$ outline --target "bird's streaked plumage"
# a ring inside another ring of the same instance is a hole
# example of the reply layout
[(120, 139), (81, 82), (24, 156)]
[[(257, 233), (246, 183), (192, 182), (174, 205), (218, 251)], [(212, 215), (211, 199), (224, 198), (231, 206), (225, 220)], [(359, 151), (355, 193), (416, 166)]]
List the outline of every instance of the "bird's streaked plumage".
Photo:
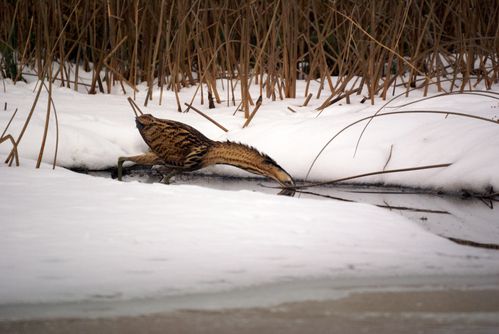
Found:
[(240, 168), (252, 173), (272, 178), (284, 187), (280, 194), (293, 196), (295, 192), (292, 188), (294, 184), (292, 177), (270, 157), (247, 145), (228, 141), (224, 142), (211, 140), (194, 128), (183, 123), (171, 120), (159, 119), (149, 114), (143, 114), (136, 118), (137, 127), (141, 135), (151, 151), (140, 156), (128, 157), (120, 157), (118, 161), (118, 175), (121, 179), (121, 171), (123, 162), (127, 160), (146, 165), (164, 165), (167, 170), (165, 178), (167, 183), (171, 176), (186, 171), (194, 171), (214, 164), (226, 164)]

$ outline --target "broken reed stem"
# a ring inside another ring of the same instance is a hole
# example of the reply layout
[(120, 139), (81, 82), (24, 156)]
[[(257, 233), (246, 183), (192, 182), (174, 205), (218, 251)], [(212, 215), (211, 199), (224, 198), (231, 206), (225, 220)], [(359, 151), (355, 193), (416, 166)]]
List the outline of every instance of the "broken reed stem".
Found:
[(16, 166), (19, 166), (19, 160), (17, 148), (17, 145), (12, 135), (8, 134), (8, 135), (0, 137), (0, 144), (6, 141), (6, 140), (10, 140), (10, 143), (11, 141), (13, 147), (11, 152), (14, 152), (12, 153), (16, 162)]
[[(410, 207), (406, 207), (387, 205), (383, 205), (375, 204), (376, 207), (385, 208), (391, 210), (409, 211), (416, 212), (420, 212), (436, 214), (450, 214), (450, 212), (441, 210), (437, 210), (425, 209)], [(295, 191), (300, 194), (305, 194), (317, 196), (336, 200), (348, 202), (357, 203), (357, 201), (329, 195), (317, 193), (309, 191), (299, 190)]]
[(449, 240), (455, 243), (462, 245), (473, 247), (489, 249), (499, 250), (499, 244), (489, 243), (483, 243), (470, 240), (444, 236), (440, 235), (440, 236)]
[(307, 183), (293, 187), (293, 189), (298, 189), (307, 188), (332, 184), (351, 180), (359, 178), (377, 175), (394, 173), (415, 171), (428, 169), (443, 168), (448, 167), (452, 165), (452, 163), (445, 163), (443, 164), (429, 165), (416, 167), (404, 168), (389, 170), (385, 170), (367, 173), (357, 175), (348, 177), (341, 178), (330, 181), (321, 182), (313, 183)]
[(304, 102), (302, 106), (307, 106), (309, 102), (313, 95), (312, 93), (309, 93)]
[(225, 132), (228, 132), (228, 130), (220, 124), (210, 117), (196, 108), (190, 104), (186, 103), (184, 103), (188, 108), (193, 110), (202, 116), (207, 119)]
[(252, 120), (256, 114), (262, 104), (262, 96), (259, 96), (258, 100), (257, 101), (254, 109), (250, 115), (247, 119), (243, 126), (243, 128), (246, 128)]
[[(3, 138), (8, 129), (16, 114), (17, 114), (18, 108), (16, 108), (13, 114), (9, 120), (9, 121), (6, 126), (3, 132), (0, 136), (0, 138)], [(5, 110), (7, 105), (5, 103)]]
[[(18, 154), (17, 145), (14, 139), (11, 134), (5, 135), (18, 110), (18, 108), (16, 108), (14, 112), (6, 126), (3, 132), (0, 136), (0, 143), (5, 142), (3, 141), (9, 140), (12, 144), (13, 147), (11, 153), (12, 151), (16, 162), (16, 166), (19, 166), (19, 159)], [(5, 102), (5, 110), (7, 105)]]
[(322, 112), (323, 110), (336, 103), (340, 101), (345, 98), (348, 98), (351, 94), (355, 93), (360, 92), (360, 88), (356, 88), (358, 89), (354, 89), (342, 94), (335, 98), (334, 97), (333, 99), (334, 95), (332, 95), (318, 108), (316, 110), (320, 111), (318, 117)]

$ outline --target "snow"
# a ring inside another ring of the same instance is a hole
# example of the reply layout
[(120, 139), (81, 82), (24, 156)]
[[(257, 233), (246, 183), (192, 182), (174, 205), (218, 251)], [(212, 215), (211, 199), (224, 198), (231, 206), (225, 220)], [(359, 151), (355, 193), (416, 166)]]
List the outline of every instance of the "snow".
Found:
[(429, 233), (397, 214), (366, 204), (291, 198), (247, 191), (227, 192), (192, 186), (166, 186), (161, 184), (119, 183), (113, 180), (76, 174), (60, 168), (53, 170), (45, 165), (40, 171), (29, 167), (12, 168), (1, 167), (2, 182), (1, 196), (2, 223), (0, 269), (2, 276), (0, 299), (3, 304), (89, 300), (106, 297), (122, 299), (219, 291), (260, 284), (308, 278), (353, 276), (358, 277), (390, 275), (401, 276), (436, 274), (499, 274), (499, 252), (460, 246)]
[[(483, 193), (490, 187), (499, 188), (499, 175), (496, 171), (499, 164), (499, 124), (450, 115), (409, 114), (387, 116), (374, 119), (366, 131), (354, 156), (356, 142), (365, 124), (360, 123), (343, 132), (324, 150), (311, 171), (309, 180), (329, 180), (384, 169), (395, 169), (446, 163), (453, 163), (447, 168), (405, 173), (388, 174), (362, 179), (361, 182), (376, 182), (423, 188), (427, 187), (456, 191), (464, 188)], [(303, 99), (289, 99), (274, 102), (266, 100), (248, 127), (243, 130), (244, 119), (241, 112), (233, 117), (234, 106), (227, 107), (225, 101), (213, 111), (206, 106), (196, 105), (228, 129), (226, 133), (194, 112), (177, 113), (174, 94), (164, 91), (163, 105), (158, 105), (159, 97), (157, 91), (146, 109), (143, 105), (146, 89), (143, 85), (136, 99), (143, 110), (161, 118), (167, 118), (190, 124), (214, 140), (231, 140), (249, 144), (270, 155), (296, 179), (304, 179), (312, 162), (323, 146), (341, 129), (359, 119), (373, 114), (384, 104), (379, 98), (374, 106), (359, 103), (361, 96), (354, 96), (350, 105), (337, 103), (319, 115), (315, 108), (321, 105), (327, 94), (320, 99), (312, 99), (308, 107), (300, 107)], [(60, 126), (60, 135), (57, 162), (59, 166), (98, 169), (115, 167), (118, 156), (143, 153), (147, 148), (135, 127), (134, 116), (125, 96), (118, 94), (90, 95), (62, 87), (54, 88), (53, 95)], [(495, 120), (499, 120), (499, 104), (497, 95), (452, 95), (435, 98), (399, 108), (384, 109), (384, 111), (417, 110), (435, 110), (467, 113)], [(8, 132), (14, 134), (19, 133), (33, 102), (36, 83), (17, 83), (15, 87), (10, 84), (0, 99), (0, 105), (8, 102), (8, 110), (0, 114), (1, 124), (6, 124), (15, 108), (20, 109)], [(29, 127), (19, 146), (20, 155), (37, 160), (45, 121), (47, 94), (42, 93)], [(45, 162), (52, 164), (55, 144), (55, 123), (52, 119), (44, 157)], [(414, 91), (408, 99), (398, 98), (387, 106), (393, 107), (420, 99), (422, 92)], [(196, 87), (181, 90), (181, 101), (190, 101)], [(4, 155), (9, 152), (11, 146), (5, 143), (0, 146), (0, 154)], [(246, 175), (238, 170), (229, 169), (229, 174)], [(293, 113), (286, 109), (289, 105), (298, 112)], [(254, 96), (258, 91), (258, 86), (253, 86)], [(305, 82), (299, 82), (302, 89)]]
[[(19, 148), (21, 167), (0, 166), (0, 274), (0, 305), (67, 302), (87, 300), (119, 300), (223, 291), (266, 284), (318, 278), (332, 279), (358, 277), (438, 275), (499, 275), (499, 252), (457, 245), (428, 231), (400, 215), (368, 204), (283, 197), (251, 191), (224, 191), (189, 185), (126, 183), (74, 173), (60, 167), (51, 169), (55, 144), (55, 126), (52, 118), (41, 169), (34, 168), (43, 132), (47, 94), (43, 93)], [(365, 134), (354, 157), (354, 147), (364, 122), (342, 133), (325, 150), (310, 173), (311, 180), (328, 180), (384, 169), (394, 169), (452, 162), (449, 168), (374, 176), (360, 181), (457, 191), (463, 188), (480, 192), (499, 188), (499, 125), (455, 116), (407, 114), (374, 119)], [(144, 112), (190, 124), (214, 140), (232, 140), (249, 144), (268, 154), (297, 179), (304, 179), (311, 163), (324, 144), (345, 126), (377, 111), (384, 101), (378, 100), (375, 106), (360, 103), (361, 96), (352, 97), (352, 104), (336, 104), (319, 115), (315, 110), (326, 97), (312, 99), (308, 107), (301, 107), (302, 99), (265, 101), (248, 128), (242, 129), (244, 119), (241, 113), (232, 116), (235, 106), (222, 105), (213, 110), (196, 105), (230, 130), (227, 134), (195, 113), (177, 113), (173, 94), (167, 91), (162, 105), (158, 105), (158, 91), (147, 108), (142, 106), (146, 89), (142, 85), (137, 100)], [(53, 97), (59, 121), (58, 166), (97, 169), (115, 167), (118, 156), (139, 154), (147, 148), (135, 128), (133, 114), (123, 94), (93, 95), (54, 86)], [(468, 113), (492, 119), (498, 119), (499, 103), (490, 96), (454, 95), (420, 102), (397, 110), (442, 110)], [(0, 112), (1, 130), (5, 127), (15, 109), (19, 111), (7, 132), (18, 137), (34, 98), (35, 82), (13, 84), (6, 80), (6, 89), (0, 96), (0, 107), (7, 103), (7, 110)], [(207, 170), (225, 174), (249, 175), (235, 168), (218, 167)], [(396, 100), (391, 105), (403, 104), (421, 98), (421, 92), (412, 92), (409, 98)], [(189, 102), (195, 88), (181, 90), (181, 99)], [(0, 155), (3, 160), (10, 150), (10, 144), (5, 142), (0, 145)], [(297, 113), (286, 110), (290, 105)]]

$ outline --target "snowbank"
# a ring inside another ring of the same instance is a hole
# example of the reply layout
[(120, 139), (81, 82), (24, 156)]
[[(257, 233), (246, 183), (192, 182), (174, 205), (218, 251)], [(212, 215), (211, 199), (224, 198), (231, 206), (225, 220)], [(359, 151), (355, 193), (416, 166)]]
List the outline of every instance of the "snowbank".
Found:
[[(419, 114), (403, 114), (374, 119), (362, 138), (358, 151), (354, 157), (355, 144), (366, 122), (360, 123), (343, 132), (324, 150), (311, 171), (310, 180), (329, 180), (374, 171), (447, 163), (453, 163), (449, 168), (375, 176), (357, 180), (361, 182), (375, 182), (425, 188), (438, 188), (450, 191), (457, 191), (463, 188), (483, 193), (491, 187), (499, 189), (499, 125), (478, 120), (454, 116)], [(328, 108), (319, 115), (315, 109), (325, 100), (326, 92), (321, 99), (312, 99), (308, 107), (300, 107), (303, 99), (291, 99), (273, 102), (266, 99), (248, 128), (241, 129), (245, 120), (240, 112), (233, 116), (235, 106), (218, 105), (216, 109), (210, 111), (206, 105), (198, 107), (229, 129), (227, 134), (194, 112), (178, 113), (173, 93), (164, 91), (163, 105), (158, 105), (159, 93), (155, 93), (155, 99), (141, 109), (158, 117), (172, 119), (192, 125), (212, 139), (237, 141), (249, 144), (270, 155), (296, 179), (304, 179), (313, 160), (324, 145), (342, 128), (357, 120), (375, 113), (384, 102), (377, 98), (375, 106), (360, 103), (361, 96), (354, 96), (350, 105), (340, 102)], [(55, 88), (53, 94), (59, 121), (60, 136), (57, 164), (66, 167), (101, 169), (115, 166), (118, 156), (137, 154), (145, 151), (146, 147), (136, 129), (131, 108), (122, 94), (90, 95), (65, 88)], [(452, 95), (428, 100), (400, 108), (385, 109), (384, 111), (405, 110), (435, 110), (461, 112), (496, 120), (499, 119), (499, 104), (496, 96)], [(7, 111), (0, 112), (0, 124), (5, 125), (16, 107), (20, 110), (8, 132), (17, 137), (33, 101), (35, 83), (25, 84), (20, 82), (16, 85), (8, 84), (5, 93), (0, 96), (0, 105), (7, 103)], [(44, 126), (47, 95), (43, 93), (19, 149), (21, 157), (37, 160)], [(55, 123), (52, 116), (44, 159), (48, 163), (53, 162), (55, 142)], [(400, 98), (389, 104), (393, 107), (420, 99), (422, 92), (414, 91), (408, 99)], [(181, 101), (190, 101), (195, 87), (181, 90)], [(11, 148), (6, 141), (0, 147), (0, 155), (4, 156)], [(136, 98), (141, 106), (146, 92), (143, 86)], [(222, 173), (245, 175), (241, 171), (221, 168)], [(253, 86), (255, 96), (259, 87)], [(297, 113), (289, 111), (288, 106), (292, 107)], [(310, 91), (318, 90), (313, 84)], [(302, 81), (299, 90), (304, 88)]]
[(58, 168), (54, 170), (46, 166), (38, 171), (30, 167), (10, 168), (1, 166), (0, 171), (2, 184), (0, 188), (2, 220), (0, 239), (1, 304), (140, 298), (156, 296), (168, 296), (217, 291), (299, 279), (323, 278), (468, 274), (499, 274), (499, 252), (460, 246), (430, 233), (397, 214), (366, 204), (291, 198), (246, 191), (230, 192), (191, 186), (167, 186), (159, 184), (124, 183), (77, 174)]

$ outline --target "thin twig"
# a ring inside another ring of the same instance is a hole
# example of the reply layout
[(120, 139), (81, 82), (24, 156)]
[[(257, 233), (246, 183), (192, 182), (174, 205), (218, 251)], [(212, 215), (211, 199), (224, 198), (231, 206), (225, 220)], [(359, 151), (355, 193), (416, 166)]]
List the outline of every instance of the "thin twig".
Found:
[(421, 170), (439, 168), (443, 168), (448, 167), (452, 165), (452, 163), (447, 163), (443, 164), (440, 164), (423, 166), (406, 168), (379, 171), (375, 172), (366, 173), (348, 177), (338, 179), (330, 181), (321, 182), (313, 183), (306, 183), (302, 185), (295, 186), (296, 189), (302, 188), (306, 188), (325, 185), (337, 183), (368, 176), (379, 175), (384, 174), (404, 172)]
[(367, 120), (370, 121), (374, 118), (402, 114), (436, 114), (453, 115), (463, 117), (471, 118), (488, 122), (493, 123), (499, 126), (499, 122), (495, 120), (473, 115), (462, 113), (446, 111), (417, 110), (411, 110), (407, 111), (401, 111), (389, 112), (381, 114), (376, 114), (358, 120), (348, 125), (335, 134), (322, 148), (316, 156), (310, 166), (306, 175), (305, 179), (307, 179), (311, 171), (317, 160), (322, 153), (331, 142), (343, 132), (349, 128), (359, 123)]
[(228, 130), (220, 124), (207, 115), (196, 108), (190, 104), (186, 103), (184, 103), (185, 105), (199, 114), (210, 121), (221, 129), (226, 132), (228, 132)]

